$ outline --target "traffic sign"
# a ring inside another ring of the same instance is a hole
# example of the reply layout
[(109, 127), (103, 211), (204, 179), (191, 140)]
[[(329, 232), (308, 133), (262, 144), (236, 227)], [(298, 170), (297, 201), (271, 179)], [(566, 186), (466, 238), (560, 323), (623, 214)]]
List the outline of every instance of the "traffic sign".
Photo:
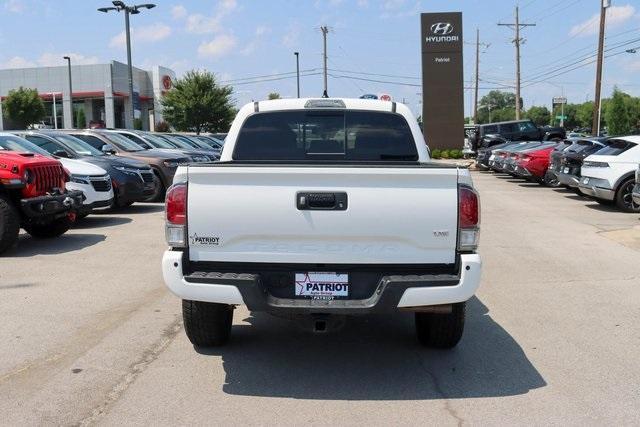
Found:
[(555, 119), (560, 120), (565, 120), (569, 117), (565, 115), (559, 115), (555, 117), (557, 118)]
[(567, 104), (567, 98), (565, 97), (555, 97), (552, 99), (552, 103), (555, 104)]
[(391, 101), (392, 99), (390, 95), (388, 94), (381, 94), (379, 97), (380, 100), (387, 101)]

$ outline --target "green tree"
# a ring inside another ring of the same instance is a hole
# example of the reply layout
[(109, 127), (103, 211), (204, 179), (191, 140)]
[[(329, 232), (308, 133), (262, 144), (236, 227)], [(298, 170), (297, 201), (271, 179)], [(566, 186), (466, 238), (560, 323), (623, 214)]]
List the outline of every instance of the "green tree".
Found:
[(576, 111), (576, 118), (577, 126), (582, 127), (586, 127), (590, 128), (592, 126), (593, 114), (593, 108), (594, 104), (592, 101), (588, 101), (578, 105)]
[(640, 129), (640, 97), (629, 97), (625, 99), (625, 100), (631, 128), (632, 132), (635, 129)]
[(42, 120), (46, 114), (43, 101), (39, 98), (37, 90), (20, 87), (19, 89), (11, 90), (3, 103), (3, 107), (8, 117), (21, 129), (25, 129), (30, 125), (38, 122)]
[(75, 119), (75, 123), (73, 127), (83, 129), (81, 128), (86, 128), (86, 118), (84, 110), (84, 108), (82, 107), (76, 109)]
[(166, 93), (162, 100), (163, 110), (163, 115), (167, 122), (178, 131), (194, 131), (198, 134), (203, 131), (214, 132), (223, 132), (227, 131), (236, 113), (231, 96), (232, 88), (228, 86), (222, 86), (217, 83), (214, 74), (207, 71), (197, 71), (193, 70), (186, 73), (184, 77), (174, 82), (173, 88)]
[(608, 133), (611, 135), (621, 135), (629, 133), (631, 129), (630, 119), (625, 98), (625, 94), (614, 87), (613, 95), (605, 110), (605, 117), (608, 129)]
[(279, 93), (276, 92), (272, 92), (268, 94), (268, 100), (272, 100), (281, 99), (281, 97)]
[(551, 113), (546, 106), (531, 106), (525, 113), (525, 117), (533, 121), (537, 125), (542, 126), (550, 124)]
[(503, 92), (498, 90), (492, 90), (480, 99), (478, 114), (478, 123), (484, 123), (511, 120), (515, 119), (515, 94), (507, 92)]

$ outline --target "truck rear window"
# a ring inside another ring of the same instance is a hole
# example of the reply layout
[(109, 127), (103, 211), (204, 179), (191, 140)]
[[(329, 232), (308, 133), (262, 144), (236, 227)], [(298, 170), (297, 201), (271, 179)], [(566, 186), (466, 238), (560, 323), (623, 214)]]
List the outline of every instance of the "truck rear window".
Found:
[(393, 113), (365, 111), (340, 111), (294, 110), (286, 111), (257, 113), (249, 117), (241, 128), (233, 154), (233, 160), (256, 160), (287, 161), (323, 160), (339, 161), (418, 161), (418, 153), (409, 126), (403, 117)]

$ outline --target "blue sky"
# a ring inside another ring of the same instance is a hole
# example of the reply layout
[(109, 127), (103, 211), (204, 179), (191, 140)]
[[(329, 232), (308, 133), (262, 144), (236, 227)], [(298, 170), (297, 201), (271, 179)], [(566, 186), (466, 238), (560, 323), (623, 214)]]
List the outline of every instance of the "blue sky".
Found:
[[(322, 65), (322, 46), (321, 25), (329, 25), (329, 93), (333, 96), (358, 96), (364, 93), (388, 93), (418, 112), (420, 99), (420, 12), (463, 11), (465, 39), (465, 81), (473, 80), (475, 28), (479, 28), (482, 42), (490, 44), (481, 55), (481, 95), (491, 88), (512, 86), (514, 81), (514, 51), (511, 30), (495, 24), (513, 20), (513, 8), (517, 2), (510, 0), (423, 1), (409, 0), (226, 0), (217, 1), (156, 0), (157, 7), (132, 17), (134, 64), (143, 68), (158, 65), (170, 66), (179, 74), (193, 68), (206, 69), (216, 73), (221, 81), (232, 82), (238, 104), (265, 98), (269, 92), (275, 91), (286, 97), (295, 96), (296, 86), (291, 74), (253, 80), (237, 80), (255, 76), (268, 76), (295, 71), (294, 51), (300, 51), (301, 70), (307, 70), (301, 80), (302, 96), (319, 96), (322, 92), (322, 76), (318, 74)], [(122, 15), (98, 13), (95, 8), (111, 5), (108, 0), (0, 0), (0, 68), (46, 65), (64, 65), (62, 56), (71, 55), (76, 63), (94, 63), (125, 59)], [(522, 64), (524, 106), (549, 105), (552, 97), (563, 92), (571, 102), (581, 102), (594, 96), (595, 64), (587, 64), (596, 48), (599, 0), (521, 0), (521, 21), (538, 24), (523, 31)], [(607, 31), (608, 57), (605, 64), (603, 93), (608, 97), (614, 84), (633, 95), (640, 95), (640, 0), (612, 0)], [(470, 114), (471, 90), (465, 92), (465, 114)], [(623, 52), (635, 46), (639, 49), (635, 55)], [(386, 82), (374, 82), (361, 79), (381, 80)]]

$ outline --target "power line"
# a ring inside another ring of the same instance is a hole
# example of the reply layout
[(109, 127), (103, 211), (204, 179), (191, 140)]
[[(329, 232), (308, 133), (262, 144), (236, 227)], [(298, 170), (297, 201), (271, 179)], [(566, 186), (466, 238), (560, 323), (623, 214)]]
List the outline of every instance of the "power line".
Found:
[[(296, 70), (291, 72), (277, 73), (267, 75), (263, 75), (246, 77), (231, 79), (221, 81), (221, 83), (229, 83), (239, 81), (247, 80), (251, 80), (263, 78), (267, 78), (280, 76), (291, 75), (291, 74), (296, 75)], [(311, 72), (319, 70), (319, 68), (311, 68), (313, 69), (300, 70), (301, 73), (307, 72)]]

